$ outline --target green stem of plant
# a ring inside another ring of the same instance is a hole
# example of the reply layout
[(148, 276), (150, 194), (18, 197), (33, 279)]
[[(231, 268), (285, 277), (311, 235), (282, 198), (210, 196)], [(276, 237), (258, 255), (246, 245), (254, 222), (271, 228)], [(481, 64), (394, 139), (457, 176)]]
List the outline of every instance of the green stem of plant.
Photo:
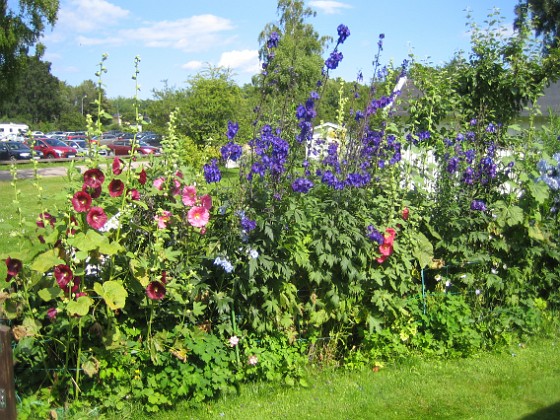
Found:
[[(235, 310), (232, 306), (231, 314), (232, 326), (233, 334), (236, 335), (237, 335), (237, 329), (236, 322), (235, 317), (236, 319)], [(235, 349), (237, 364), (240, 365), (240, 360), (239, 349), (239, 345), (235, 346)]]
[(82, 335), (82, 318), (79, 318), (78, 325), (78, 339), (77, 358), (76, 363), (75, 386), (75, 390), (74, 394), (76, 402), (79, 398), (79, 394), (80, 388), (79, 390), (80, 376), (81, 357)]

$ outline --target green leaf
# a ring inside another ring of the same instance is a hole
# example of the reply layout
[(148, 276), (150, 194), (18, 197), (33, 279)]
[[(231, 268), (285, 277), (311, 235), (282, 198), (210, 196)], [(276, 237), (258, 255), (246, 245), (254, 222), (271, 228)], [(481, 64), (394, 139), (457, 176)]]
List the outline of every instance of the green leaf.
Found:
[(543, 204), (547, 199), (549, 195), (549, 187), (543, 182), (528, 182), (527, 187), (533, 197), (539, 204)]
[(46, 302), (55, 299), (61, 295), (62, 291), (59, 287), (52, 287), (48, 288), (45, 288), (38, 291), (38, 294), (41, 299)]
[(103, 283), (104, 284), (96, 283), (94, 285), (94, 289), (96, 293), (104, 299), (106, 304), (111, 310), (115, 310), (123, 308), (125, 304), (128, 293), (120, 282), (111, 280)]
[(87, 296), (80, 296), (77, 300), (69, 302), (67, 306), (67, 311), (71, 316), (75, 315), (80, 316), (86, 316), (89, 310), (93, 304), (93, 299)]
[(418, 260), (419, 264), (422, 269), (428, 266), (431, 262), (433, 260), (434, 254), (433, 246), (429, 240), (425, 235), (420, 232), (417, 232), (415, 238), (415, 242), (413, 252), (413, 256)]
[(57, 249), (46, 250), (44, 253), (38, 255), (35, 259), (31, 265), (31, 269), (43, 273), (47, 272), (55, 266), (64, 262), (58, 255)]

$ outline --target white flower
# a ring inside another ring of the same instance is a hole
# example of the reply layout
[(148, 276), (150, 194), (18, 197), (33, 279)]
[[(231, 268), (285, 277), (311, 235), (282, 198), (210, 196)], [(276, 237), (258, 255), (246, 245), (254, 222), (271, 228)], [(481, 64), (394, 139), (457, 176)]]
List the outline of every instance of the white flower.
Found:
[(259, 254), (257, 250), (253, 249), (250, 249), (248, 253), (249, 253), (249, 257), (253, 259), (254, 259), (258, 258)]
[(229, 343), (231, 347), (235, 347), (239, 342), (239, 338), (236, 336), (231, 336), (229, 339)]
[(451, 283), (448, 279), (445, 284), (446, 287), (448, 287), (452, 284)]
[(248, 359), (248, 364), (252, 366), (254, 366), (258, 363), (258, 359), (256, 355), (250, 355)]
[(475, 293), (477, 296), (481, 294), (481, 293), (480, 289), (476, 289), (475, 292)]

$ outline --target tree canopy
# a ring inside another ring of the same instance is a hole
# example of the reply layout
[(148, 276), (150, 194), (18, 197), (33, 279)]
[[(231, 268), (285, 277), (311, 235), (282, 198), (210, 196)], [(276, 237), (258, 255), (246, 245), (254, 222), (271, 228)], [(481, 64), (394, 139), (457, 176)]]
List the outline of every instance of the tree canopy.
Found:
[(515, 25), (519, 27), (524, 24), (529, 18), (538, 38), (542, 36), (544, 51), (547, 53), (552, 49), (560, 46), (560, 0), (520, 0), (515, 9), (516, 16)]

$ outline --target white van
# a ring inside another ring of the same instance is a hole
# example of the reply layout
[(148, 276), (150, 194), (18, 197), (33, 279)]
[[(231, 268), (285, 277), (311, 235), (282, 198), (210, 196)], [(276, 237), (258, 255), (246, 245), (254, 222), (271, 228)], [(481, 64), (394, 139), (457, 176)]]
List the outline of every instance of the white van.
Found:
[(24, 124), (10, 123), (0, 123), (0, 139), (4, 140), (13, 139), (25, 135), (29, 129), (28, 125)]

